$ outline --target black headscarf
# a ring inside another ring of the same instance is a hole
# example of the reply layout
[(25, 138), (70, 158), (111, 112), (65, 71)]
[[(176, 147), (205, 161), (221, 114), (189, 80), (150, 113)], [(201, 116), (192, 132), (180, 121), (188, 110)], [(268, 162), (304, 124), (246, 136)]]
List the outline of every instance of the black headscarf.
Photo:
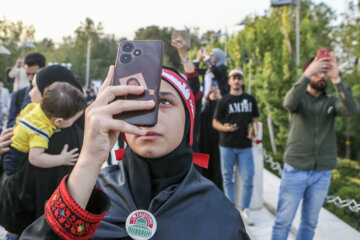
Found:
[[(133, 198), (136, 204), (139, 209), (147, 209), (149, 206), (151, 201), (156, 195), (167, 187), (174, 186), (182, 181), (188, 172), (192, 163), (193, 153), (189, 140), (191, 125), (191, 120), (189, 110), (186, 106), (184, 98), (174, 84), (174, 83), (165, 78), (162, 78), (169, 82), (178, 92), (185, 108), (185, 124), (183, 137), (181, 143), (177, 146), (175, 150), (164, 156), (159, 158), (145, 158), (135, 153), (128, 145), (124, 154), (124, 165), (127, 172), (128, 180)], [(167, 68), (170, 74), (179, 78), (184, 79), (179, 73), (172, 69)]]
[(72, 85), (77, 88), (82, 92), (82, 87), (73, 74), (69, 69), (60, 65), (50, 65), (52, 66), (47, 66), (39, 70), (36, 75), (36, 80), (37, 86), (41, 94), (43, 94), (45, 88), (55, 82), (66, 82)]

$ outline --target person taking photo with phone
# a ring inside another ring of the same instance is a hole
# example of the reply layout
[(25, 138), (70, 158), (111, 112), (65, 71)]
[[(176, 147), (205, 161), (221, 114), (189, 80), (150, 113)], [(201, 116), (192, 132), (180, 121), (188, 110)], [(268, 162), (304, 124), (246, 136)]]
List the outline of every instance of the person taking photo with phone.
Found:
[[(313, 239), (318, 220), (319, 213), (328, 192), (333, 169), (337, 167), (336, 133), (334, 124), (336, 116), (351, 116), (359, 113), (359, 106), (349, 89), (348, 90), (339, 75), (338, 63), (333, 53), (323, 49), (318, 55), (307, 60), (303, 68), (304, 73), (291, 89), (287, 93), (282, 105), (289, 111), (290, 123), (288, 137), (284, 157), (284, 170), (282, 175), (276, 217), (272, 233), (272, 240), (283, 240), (287, 239), (290, 228), (301, 200), (302, 200), (301, 222), (296, 235), (297, 240), (304, 239), (308, 240)], [(336, 95), (327, 95), (326, 90), (329, 79), (336, 91)]]
[[(159, 107), (157, 123), (152, 126), (135, 125), (112, 117), (125, 111), (135, 111), (148, 110), (155, 107), (153, 100), (145, 101), (114, 99), (131, 94), (139, 95), (144, 92), (144, 86), (118, 85), (111, 85), (114, 75), (114, 66), (111, 66), (108, 75), (101, 88), (95, 101), (86, 109), (84, 141), (79, 158), (70, 176), (65, 177), (46, 204), (44, 215), (25, 230), (19, 239), (28, 239), (32, 237), (38, 239), (91, 239), (170, 239), (174, 240), (193, 239), (248, 239), (240, 214), (214, 185), (198, 173), (193, 166), (193, 153), (192, 149), (194, 117), (195, 113), (194, 96), (185, 78), (175, 70), (163, 67), (161, 77)], [(120, 160), (118, 164), (101, 169), (120, 132), (124, 133), (128, 145), (124, 151), (118, 152)]]
[[(227, 58), (226, 53), (222, 50), (218, 48), (215, 48), (210, 51), (209, 55), (205, 47), (203, 45), (198, 51), (196, 60), (194, 60), (194, 63), (197, 68), (197, 72), (201, 75), (203, 75), (202, 92), (204, 97), (208, 95), (212, 85), (214, 81), (216, 81), (221, 94), (223, 96), (229, 92), (230, 88), (227, 81), (227, 68), (226, 64)], [(206, 69), (199, 68), (199, 64), (202, 58), (207, 67)]]

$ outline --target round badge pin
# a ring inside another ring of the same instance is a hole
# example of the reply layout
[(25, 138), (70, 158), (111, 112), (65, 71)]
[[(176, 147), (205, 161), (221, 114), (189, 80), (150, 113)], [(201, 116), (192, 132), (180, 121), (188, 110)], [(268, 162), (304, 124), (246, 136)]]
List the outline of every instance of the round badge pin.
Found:
[(127, 217), (126, 224), (126, 230), (130, 237), (135, 240), (147, 240), (153, 237), (157, 229), (157, 223), (155, 218), (150, 212), (143, 210), (137, 210), (133, 212)]

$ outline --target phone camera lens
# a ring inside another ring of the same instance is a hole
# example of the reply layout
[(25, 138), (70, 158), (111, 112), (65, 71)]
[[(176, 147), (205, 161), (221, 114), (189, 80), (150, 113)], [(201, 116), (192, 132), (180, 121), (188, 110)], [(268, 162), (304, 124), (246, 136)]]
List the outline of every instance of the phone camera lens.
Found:
[(123, 63), (128, 63), (132, 60), (132, 56), (129, 54), (122, 54), (120, 57), (120, 61)]
[(134, 49), (134, 55), (137, 56), (141, 55), (141, 50), (140, 49), (136, 49), (135, 51)]
[(322, 54), (325, 55), (326, 53), (326, 51), (323, 51)]
[(132, 43), (128, 42), (124, 43), (122, 47), (122, 51), (126, 52), (130, 52), (134, 49), (134, 45)]

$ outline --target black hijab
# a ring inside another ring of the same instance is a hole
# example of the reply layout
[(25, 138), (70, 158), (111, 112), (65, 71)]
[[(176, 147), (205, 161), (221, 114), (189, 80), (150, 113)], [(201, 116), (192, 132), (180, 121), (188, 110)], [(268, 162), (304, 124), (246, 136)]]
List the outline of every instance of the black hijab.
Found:
[(82, 87), (73, 74), (69, 69), (60, 65), (50, 65), (39, 70), (36, 75), (36, 80), (37, 86), (41, 94), (43, 94), (44, 89), (50, 85), (55, 82), (66, 82), (72, 85), (77, 88), (82, 92), (83, 92)]
[[(185, 111), (185, 122), (183, 138), (180, 144), (170, 153), (160, 158), (145, 158), (135, 153), (128, 145), (124, 154), (124, 165), (127, 172), (128, 180), (130, 187), (131, 193), (138, 209), (147, 209), (149, 206), (152, 199), (159, 193), (167, 187), (174, 186), (182, 181), (188, 172), (192, 164), (193, 152), (190, 145), (192, 136), (191, 132), (193, 121), (190, 116), (191, 112), (186, 103), (193, 95), (190, 90), (190, 96), (188, 100), (181, 94), (181, 90), (168, 78), (164, 78), (164, 71), (162, 79), (167, 81), (176, 89), (182, 100)], [(186, 81), (179, 73), (172, 69), (166, 68), (167, 76), (170, 74), (177, 79), (185, 83), (187, 88), (190, 89)]]

